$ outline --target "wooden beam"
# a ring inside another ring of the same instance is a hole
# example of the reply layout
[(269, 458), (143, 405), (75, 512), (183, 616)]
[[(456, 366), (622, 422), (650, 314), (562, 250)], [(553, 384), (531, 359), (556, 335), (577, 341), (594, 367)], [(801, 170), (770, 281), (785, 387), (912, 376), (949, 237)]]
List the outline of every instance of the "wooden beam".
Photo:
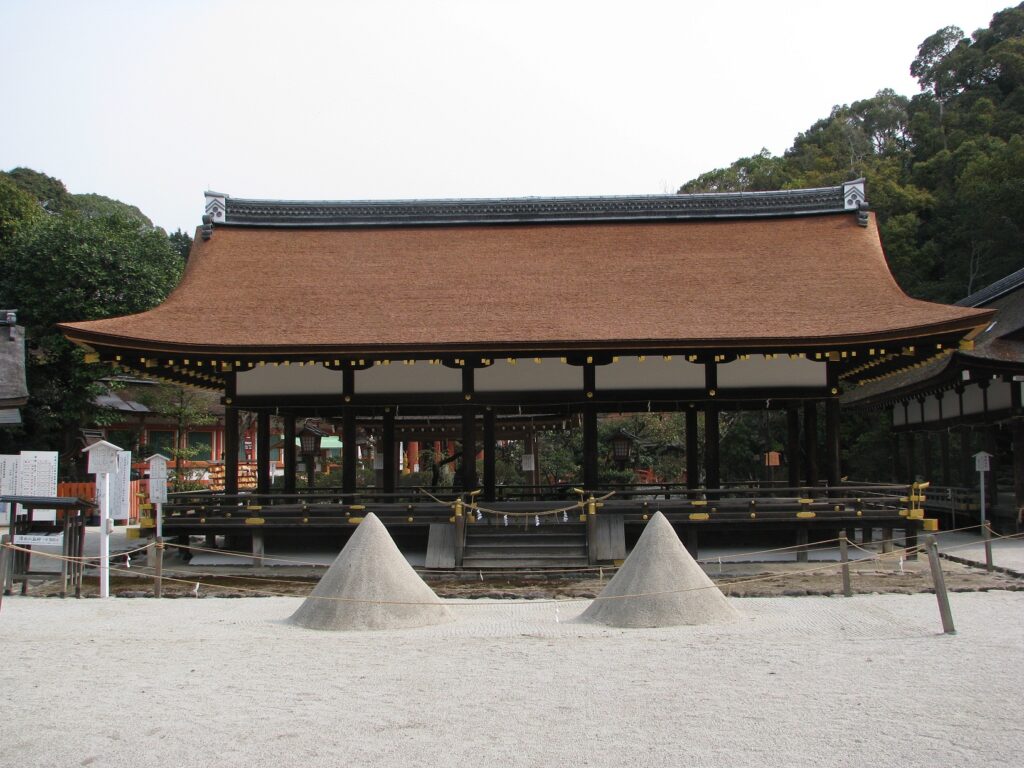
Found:
[(694, 489), (699, 487), (700, 474), (699, 467), (698, 415), (696, 409), (691, 407), (685, 413), (685, 431), (687, 478), (687, 488)]
[(826, 470), (829, 487), (837, 487), (840, 483), (841, 469), (840, 418), (840, 407), (838, 398), (832, 397), (825, 401), (826, 433)]
[(350, 407), (344, 407), (342, 413), (342, 492), (350, 494), (356, 492), (357, 480), (357, 441), (356, 418), (355, 410)]
[(818, 482), (818, 446), (817, 423), (817, 401), (807, 401), (804, 405), (804, 450), (807, 486), (815, 486)]
[(477, 440), (476, 419), (476, 408), (472, 405), (466, 405), (463, 409), (461, 425), (462, 443), (462, 478), (463, 488), (468, 491), (475, 490), (478, 485), (478, 478), (476, 468)]
[(257, 466), (257, 491), (261, 494), (269, 493), (271, 484), (270, 471), (270, 413), (266, 411), (259, 411), (257, 416), (256, 456)]
[(800, 420), (798, 407), (794, 405), (789, 405), (786, 410), (787, 414), (787, 446), (788, 482), (789, 486), (794, 488), (800, 486)]
[(704, 409), (705, 425), (705, 444), (704, 455), (706, 488), (715, 490), (721, 486), (719, 449), (720, 445), (719, 422), (719, 411), (717, 405), (707, 404)]
[(395, 415), (393, 410), (387, 410), (383, 416), (382, 433), (382, 466), (383, 472), (382, 487), (385, 492), (394, 492), (397, 478), (397, 467), (396, 456), (397, 446), (395, 438)]
[(589, 490), (598, 487), (598, 444), (597, 411), (595, 405), (588, 404), (583, 407), (583, 465), (582, 470), (584, 487)]
[(238, 493), (239, 443), (239, 426), (238, 409), (230, 405), (225, 407), (224, 422), (224, 493), (230, 495)]
[(494, 501), (496, 497), (496, 448), (495, 425), (495, 414), (493, 410), (485, 409), (483, 416), (483, 468), (484, 472), (483, 487), (483, 500), (488, 501)]
[(296, 490), (296, 448), (295, 443), (296, 433), (294, 413), (287, 412), (283, 414), (284, 426), (284, 438), (283, 443), (284, 468), (283, 489), (285, 494), (294, 494)]

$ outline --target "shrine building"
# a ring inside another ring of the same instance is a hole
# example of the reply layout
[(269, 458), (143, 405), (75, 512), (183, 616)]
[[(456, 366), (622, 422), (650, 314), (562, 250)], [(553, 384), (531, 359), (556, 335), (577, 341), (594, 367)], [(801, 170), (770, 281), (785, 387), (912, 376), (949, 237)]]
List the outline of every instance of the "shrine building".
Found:
[[(702, 486), (708, 499), (722, 486), (719, 457), (719, 414), (728, 409), (776, 409), (788, 412), (789, 486), (840, 486), (839, 395), (867, 380), (945, 357), (989, 323), (992, 311), (928, 303), (905, 296), (890, 273), (862, 179), (834, 187), (767, 192), (609, 197), (354, 202), (254, 200), (207, 192), (206, 212), (181, 283), (159, 307), (134, 315), (61, 325), (63, 332), (96, 359), (132, 372), (221, 392), (226, 410), (226, 495), (237, 493), (238, 411), (257, 413), (258, 493), (269, 494), (270, 415), (285, 419), (285, 445), (295, 443), (295, 420), (316, 417), (339, 424), (343, 446), (355, 445), (357, 425), (380, 433), (384, 455), (383, 493), (396, 491), (395, 444), (406, 425), (423, 439), (436, 439), (441, 423), (484, 456), (481, 478), (474, 461), (461, 462), (461, 486), (495, 500), (494, 446), (503, 429), (532, 418), (583, 424), (582, 486), (598, 491), (597, 415), (635, 411), (685, 411), (689, 489)], [(355, 451), (342, 451), (342, 494), (357, 495)], [(825, 449), (816, 446), (818, 405), (824, 403)], [(297, 492), (293, 458), (285, 473), (284, 493)], [(698, 414), (703, 414), (703, 445), (698, 447)]]

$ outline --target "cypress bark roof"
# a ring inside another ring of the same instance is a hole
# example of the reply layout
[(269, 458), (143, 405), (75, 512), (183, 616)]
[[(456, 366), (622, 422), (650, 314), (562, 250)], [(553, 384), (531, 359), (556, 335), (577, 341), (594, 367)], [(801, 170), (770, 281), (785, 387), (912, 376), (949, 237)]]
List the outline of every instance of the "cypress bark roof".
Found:
[(675, 347), (715, 348), (888, 341), (970, 329), (985, 321), (989, 312), (917, 301), (903, 294), (889, 272), (873, 217), (861, 227), (856, 213), (802, 213), (761, 217), (567, 222), (420, 224), (361, 226), (270, 226), (218, 224), (207, 241), (198, 236), (182, 283), (162, 305), (142, 314), (61, 325), (71, 340), (143, 350), (248, 353), (326, 352), (537, 351), (546, 349)]

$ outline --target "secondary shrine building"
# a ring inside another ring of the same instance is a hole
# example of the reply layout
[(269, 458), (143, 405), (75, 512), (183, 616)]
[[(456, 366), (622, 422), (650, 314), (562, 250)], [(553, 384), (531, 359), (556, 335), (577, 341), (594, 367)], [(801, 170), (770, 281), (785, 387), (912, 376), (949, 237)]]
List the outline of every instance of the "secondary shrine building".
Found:
[[(789, 485), (839, 484), (841, 470), (838, 419), (840, 393), (865, 381), (946, 355), (989, 322), (991, 311), (929, 303), (908, 298), (891, 278), (862, 179), (835, 187), (771, 192), (616, 197), (354, 202), (250, 200), (207, 192), (206, 212), (181, 283), (162, 305), (142, 314), (62, 325), (63, 332), (97, 359), (143, 374), (220, 391), (226, 408), (226, 495), (236, 491), (239, 410), (258, 413), (259, 492), (269, 491), (270, 414), (284, 419), (285, 445), (294, 445), (296, 419), (318, 417), (339, 425), (343, 446), (356, 445), (357, 426), (374, 430), (383, 443), (383, 491), (396, 489), (396, 439), (457, 439), (483, 455), (482, 479), (473, 460), (461, 462), (461, 487), (482, 489), (482, 499), (495, 499), (494, 444), (505, 431), (530, 418), (583, 423), (582, 484), (593, 491), (598, 477), (597, 425), (600, 412), (685, 411), (689, 485), (720, 488), (719, 415), (725, 409), (780, 409), (789, 413)], [(356, 451), (342, 451), (342, 492), (356, 493)], [(824, 402), (825, 450), (817, 449), (818, 407)], [(284, 492), (295, 491), (294, 456), (286, 468)], [(703, 444), (698, 452), (697, 413), (704, 413)]]

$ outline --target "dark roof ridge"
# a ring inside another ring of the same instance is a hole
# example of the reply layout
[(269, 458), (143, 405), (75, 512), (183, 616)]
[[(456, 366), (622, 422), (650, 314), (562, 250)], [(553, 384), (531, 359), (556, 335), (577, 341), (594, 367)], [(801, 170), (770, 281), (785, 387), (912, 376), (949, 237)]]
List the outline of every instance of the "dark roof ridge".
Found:
[(991, 302), (1024, 285), (1024, 267), (988, 285), (960, 300), (955, 302), (955, 306), (972, 307), (979, 307)]
[(254, 200), (210, 192), (206, 193), (207, 224), (235, 226), (338, 227), (489, 224), (513, 223), (575, 222), (783, 217), (860, 211), (865, 201), (864, 180), (858, 179), (839, 186), (789, 190), (713, 193), (603, 196), (437, 199), (331, 201), (317, 200)]

